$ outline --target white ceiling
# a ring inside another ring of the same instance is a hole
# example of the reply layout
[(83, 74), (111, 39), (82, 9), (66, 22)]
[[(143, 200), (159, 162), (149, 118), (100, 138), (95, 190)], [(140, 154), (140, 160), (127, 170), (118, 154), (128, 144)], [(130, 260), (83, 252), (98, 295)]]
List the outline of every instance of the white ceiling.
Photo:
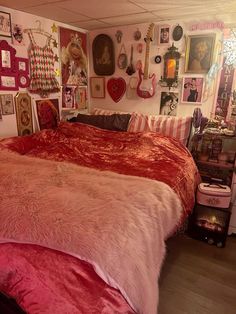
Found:
[(56, 1), (50, 0), (0, 0), (0, 5), (51, 19), (89, 30), (115, 26), (135, 24), (149, 22), (158, 22), (170, 20), (177, 20), (180, 22), (184, 20), (209, 19), (219, 20), (224, 21), (227, 25), (236, 22), (236, 0), (60, 0)]

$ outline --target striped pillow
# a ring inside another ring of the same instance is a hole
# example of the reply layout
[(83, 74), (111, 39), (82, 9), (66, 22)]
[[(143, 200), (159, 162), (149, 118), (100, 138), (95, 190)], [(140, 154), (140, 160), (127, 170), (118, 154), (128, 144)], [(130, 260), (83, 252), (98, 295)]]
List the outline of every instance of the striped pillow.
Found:
[[(190, 135), (192, 123), (192, 117), (176, 117), (160, 115), (158, 116), (154, 115), (150, 115), (135, 113), (131, 113), (131, 116), (127, 132), (157, 132), (162, 134), (168, 136), (172, 137), (178, 140), (186, 146), (188, 144), (188, 140)], [(116, 113), (124, 114), (128, 112), (113, 111), (105, 109), (95, 108), (92, 110), (92, 114), (106, 115), (110, 115)]]
[(164, 135), (172, 137), (177, 139), (186, 146), (187, 144), (191, 129), (192, 117), (178, 117), (162, 116), (148, 115), (133, 113), (131, 117), (127, 132), (158, 132)]
[(91, 110), (91, 114), (94, 115), (105, 115), (120, 114), (128, 114), (128, 112), (115, 111), (106, 109), (96, 108), (94, 108)]

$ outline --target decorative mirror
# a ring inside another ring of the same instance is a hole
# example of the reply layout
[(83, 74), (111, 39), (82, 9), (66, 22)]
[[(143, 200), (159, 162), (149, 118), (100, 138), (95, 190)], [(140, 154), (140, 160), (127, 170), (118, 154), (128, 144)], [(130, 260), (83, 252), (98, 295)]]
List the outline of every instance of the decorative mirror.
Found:
[(178, 86), (178, 78), (179, 60), (181, 56), (181, 55), (178, 51), (177, 52), (178, 48), (174, 46), (174, 42), (171, 47), (168, 48), (168, 52), (164, 55), (164, 72), (163, 76), (159, 82), (160, 85), (164, 87), (169, 87), (169, 88)]

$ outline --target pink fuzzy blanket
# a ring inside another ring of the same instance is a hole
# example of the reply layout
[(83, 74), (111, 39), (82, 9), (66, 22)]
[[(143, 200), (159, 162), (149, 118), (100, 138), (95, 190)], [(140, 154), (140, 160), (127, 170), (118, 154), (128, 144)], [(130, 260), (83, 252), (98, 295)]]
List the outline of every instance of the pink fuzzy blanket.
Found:
[(173, 230), (177, 224), (181, 215), (182, 208), (179, 198), (171, 188), (164, 183), (140, 177), (129, 176), (106, 171), (101, 171), (62, 162), (48, 161), (19, 155), (12, 152), (0, 151), (0, 241), (37, 244), (42, 246), (59, 250), (92, 263), (96, 271), (107, 283), (119, 289), (131, 305), (138, 313), (149, 314), (156, 314), (158, 302), (158, 278), (165, 253), (165, 239)]

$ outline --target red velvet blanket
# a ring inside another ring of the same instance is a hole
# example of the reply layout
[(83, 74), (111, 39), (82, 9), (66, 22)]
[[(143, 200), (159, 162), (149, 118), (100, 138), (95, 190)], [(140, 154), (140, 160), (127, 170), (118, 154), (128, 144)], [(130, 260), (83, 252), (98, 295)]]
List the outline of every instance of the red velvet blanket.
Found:
[(61, 122), (59, 128), (55, 130), (46, 129), (30, 136), (10, 138), (0, 141), (0, 148), (5, 147), (22, 154), (51, 160), (72, 162), (77, 164), (102, 170), (109, 170), (119, 173), (145, 177), (163, 182), (170, 186), (179, 196), (181, 200), (186, 214), (190, 213), (194, 203), (194, 192), (199, 178), (197, 168), (190, 153), (181, 143), (174, 139), (157, 133), (134, 133), (107, 131), (86, 125), (86, 124)]
[[(119, 173), (146, 177), (167, 183), (179, 196), (183, 206), (185, 214), (191, 210), (194, 200), (194, 192), (198, 176), (196, 167), (189, 152), (177, 141), (158, 134), (151, 133), (143, 134), (121, 133), (106, 131), (80, 124), (62, 123), (57, 130), (45, 130), (31, 136), (6, 139), (0, 142), (0, 149), (8, 148), (21, 154), (60, 161), (66, 161), (102, 170), (110, 170)], [(9, 244), (0, 245), (0, 289), (6, 293), (16, 298), (17, 302), (30, 313), (102, 313), (133, 313), (133, 311), (119, 293), (102, 282), (93, 272), (90, 266), (63, 253), (29, 245)], [(43, 259), (38, 257), (44, 255)]]

